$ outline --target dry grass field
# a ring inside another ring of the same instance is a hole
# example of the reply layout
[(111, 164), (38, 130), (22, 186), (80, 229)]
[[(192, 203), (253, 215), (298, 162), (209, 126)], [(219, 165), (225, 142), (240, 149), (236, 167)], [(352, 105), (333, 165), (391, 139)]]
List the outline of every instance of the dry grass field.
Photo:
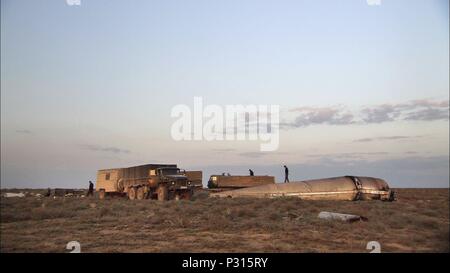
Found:
[[(118, 198), (99, 200), (95, 198), (38, 198), (34, 197), (14, 198), (1, 198), (1, 252), (66, 252), (67, 241), (80, 241), (82, 252), (369, 252), (365, 245), (370, 241), (379, 241), (382, 252), (449, 252), (449, 189), (399, 189), (397, 202), (365, 201), (352, 202), (344, 201), (306, 201), (293, 198), (273, 199), (223, 199), (207, 198), (206, 193), (198, 193), (193, 201), (175, 201), (161, 202), (150, 200), (134, 201)], [(316, 217), (321, 210), (362, 215), (368, 218), (368, 222), (356, 222), (352, 223), (322, 220)]]

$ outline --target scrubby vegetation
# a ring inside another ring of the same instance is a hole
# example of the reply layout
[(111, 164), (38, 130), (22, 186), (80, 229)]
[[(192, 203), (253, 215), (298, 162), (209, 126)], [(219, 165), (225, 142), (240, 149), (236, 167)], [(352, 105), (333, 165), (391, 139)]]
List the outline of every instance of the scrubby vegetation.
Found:
[[(383, 252), (449, 252), (449, 189), (400, 189), (398, 202), (365, 201), (357, 202), (335, 201), (306, 201), (295, 198), (267, 199), (224, 199), (208, 198), (205, 192), (196, 193), (193, 201), (176, 201), (160, 202), (152, 200), (127, 200), (123, 198), (109, 198), (102, 200), (95, 198), (39, 198), (30, 196), (23, 198), (1, 198), (1, 252), (64, 252), (67, 241), (79, 241), (83, 252), (305, 252), (368, 252), (365, 245), (370, 241), (380, 241)], [(351, 223), (321, 220), (316, 215), (323, 210), (366, 216), (370, 221)]]

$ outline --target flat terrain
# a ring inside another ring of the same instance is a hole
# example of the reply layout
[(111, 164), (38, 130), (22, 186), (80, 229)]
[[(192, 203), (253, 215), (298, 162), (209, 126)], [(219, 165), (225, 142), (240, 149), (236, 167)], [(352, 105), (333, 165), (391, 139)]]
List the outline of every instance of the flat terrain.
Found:
[[(1, 198), (1, 252), (68, 252), (65, 245), (70, 241), (80, 241), (82, 252), (370, 252), (366, 249), (367, 241), (379, 241), (382, 252), (449, 252), (449, 189), (399, 189), (397, 202), (367, 201), (306, 201), (294, 198), (272, 199), (225, 199), (207, 198), (206, 193), (198, 193), (193, 201), (176, 201), (160, 202), (151, 200), (133, 201), (120, 198), (105, 199), (68, 197), (55, 199), (31, 197), (17, 198)], [(356, 222), (352, 223), (322, 220), (316, 217), (321, 210), (362, 215), (368, 218), (368, 222)]]

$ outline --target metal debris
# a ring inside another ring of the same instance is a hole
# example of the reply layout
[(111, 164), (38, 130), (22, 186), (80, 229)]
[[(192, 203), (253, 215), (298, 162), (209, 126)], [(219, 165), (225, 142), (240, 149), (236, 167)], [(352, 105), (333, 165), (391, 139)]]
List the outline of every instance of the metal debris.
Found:
[(351, 201), (364, 200), (376, 200), (391, 201), (395, 200), (395, 195), (384, 180), (378, 178), (349, 176), (302, 181), (287, 183), (282, 183), (270, 184), (234, 190), (222, 191), (224, 192), (211, 193), (211, 197), (253, 197), (264, 198), (287, 197), (297, 197), (301, 199), (312, 200), (347, 200)]
[(369, 220), (365, 217), (357, 215), (347, 214), (338, 213), (332, 212), (323, 211), (318, 214), (318, 216), (319, 218), (329, 220), (338, 220), (348, 222), (363, 221), (367, 221)]

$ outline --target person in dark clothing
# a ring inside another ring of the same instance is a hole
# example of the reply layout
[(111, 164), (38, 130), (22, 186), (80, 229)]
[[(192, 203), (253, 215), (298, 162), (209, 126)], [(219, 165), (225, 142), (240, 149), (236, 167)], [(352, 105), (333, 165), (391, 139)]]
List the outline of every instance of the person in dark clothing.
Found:
[(51, 195), (51, 190), (52, 189), (48, 188), (46, 193), (45, 196), (46, 197), (50, 197)]
[(250, 169), (249, 170), (250, 176), (254, 176), (254, 172)]
[(289, 183), (289, 170), (286, 165), (284, 165), (285, 173), (285, 178), (284, 183)]
[(87, 195), (87, 196), (91, 196), (89, 195), (93, 196), (94, 186), (94, 185), (90, 180), (89, 182), (89, 189)]

